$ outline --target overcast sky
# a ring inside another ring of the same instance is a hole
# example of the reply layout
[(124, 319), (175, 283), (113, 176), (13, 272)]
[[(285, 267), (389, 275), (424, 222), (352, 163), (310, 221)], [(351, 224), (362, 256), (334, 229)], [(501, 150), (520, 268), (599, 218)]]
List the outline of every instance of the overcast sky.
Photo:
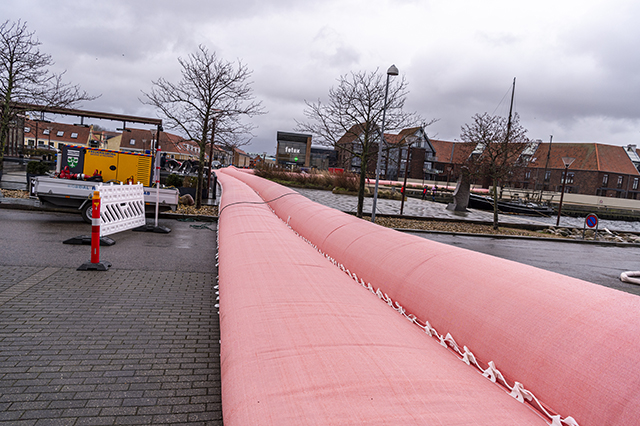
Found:
[(66, 79), (100, 98), (82, 105), (84, 109), (156, 118), (158, 112), (139, 101), (142, 91), (149, 91), (153, 81), (160, 77), (177, 82), (181, 76), (177, 58), (189, 56), (201, 43), (227, 61), (241, 60), (253, 71), (254, 93), (269, 113), (253, 120), (258, 127), (247, 151), (274, 154), (276, 131), (294, 131), (296, 120), (303, 120), (304, 101), (327, 100), (327, 93), (339, 76), (354, 71), (384, 71), (394, 63), (409, 83), (408, 110), (417, 112), (426, 120), (440, 120), (426, 129), (430, 137), (446, 140), (459, 140), (460, 129), (475, 113), (508, 114), (508, 94), (513, 78), (517, 78), (515, 107), (530, 138), (570, 142), (597, 142), (615, 145), (640, 144), (640, 55), (637, 45), (640, 33), (640, 2), (629, 0), (443, 1), (415, 0), (236, 0), (230, 1), (176, 0), (3, 0), (0, 4), (0, 20), (24, 20), (42, 43), (41, 50), (53, 56), (56, 71), (67, 70)]

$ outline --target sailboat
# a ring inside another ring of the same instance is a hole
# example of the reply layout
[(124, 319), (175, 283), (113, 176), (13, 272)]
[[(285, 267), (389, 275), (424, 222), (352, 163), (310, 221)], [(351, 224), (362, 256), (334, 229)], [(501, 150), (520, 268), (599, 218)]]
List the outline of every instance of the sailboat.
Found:
[[(502, 201), (498, 200), (498, 211), (504, 213), (530, 215), (536, 215), (551, 216), (555, 211), (548, 205), (530, 202), (513, 200), (511, 201)], [(483, 196), (475, 194), (470, 194), (468, 207), (476, 209), (493, 211), (493, 198), (489, 196)]]
[[(553, 214), (553, 209), (547, 205), (539, 204), (518, 199), (509, 201), (498, 200), (497, 205), (497, 212), (517, 214), (542, 215), (547, 216)], [(487, 196), (482, 196), (474, 194), (470, 194), (469, 198), (468, 207), (473, 208), (496, 211), (494, 207), (494, 198)], [(507, 125), (506, 138), (508, 144), (512, 123), (512, 118), (516, 79), (514, 77), (511, 97), (511, 101)], [(480, 150), (479, 154), (483, 153)]]

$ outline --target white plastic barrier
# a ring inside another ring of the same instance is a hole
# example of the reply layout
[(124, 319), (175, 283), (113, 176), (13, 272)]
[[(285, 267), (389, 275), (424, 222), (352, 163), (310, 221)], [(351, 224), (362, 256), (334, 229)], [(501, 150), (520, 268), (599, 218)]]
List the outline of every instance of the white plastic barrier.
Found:
[(111, 183), (107, 185), (103, 184), (96, 186), (101, 198), (100, 221), (100, 237), (145, 225), (145, 216), (144, 193), (142, 184), (130, 185), (125, 185), (121, 184), (117, 185)]

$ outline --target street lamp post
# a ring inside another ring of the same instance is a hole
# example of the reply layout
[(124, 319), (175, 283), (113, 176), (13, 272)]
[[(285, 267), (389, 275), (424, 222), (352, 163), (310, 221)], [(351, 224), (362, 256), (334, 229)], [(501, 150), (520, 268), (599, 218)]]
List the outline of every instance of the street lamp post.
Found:
[[(378, 153), (376, 167), (376, 176), (373, 199), (371, 222), (375, 224), (375, 219), (379, 184), (380, 168), (382, 160), (382, 155), (384, 136), (384, 131), (386, 112), (388, 92), (389, 82), (390, 76), (397, 76), (399, 72), (396, 66), (392, 65), (387, 71), (387, 75), (385, 89), (385, 95), (384, 99), (380, 141), (378, 145)], [(361, 166), (361, 173), (365, 173), (364, 172)]]
[(558, 214), (557, 219), (556, 226), (559, 226), (560, 219), (565, 188), (568, 173), (568, 169), (571, 164), (575, 161), (575, 158), (567, 157), (562, 157), (562, 160), (564, 164), (565, 168), (564, 172), (564, 176), (562, 184), (562, 189), (561, 196), (558, 209)]

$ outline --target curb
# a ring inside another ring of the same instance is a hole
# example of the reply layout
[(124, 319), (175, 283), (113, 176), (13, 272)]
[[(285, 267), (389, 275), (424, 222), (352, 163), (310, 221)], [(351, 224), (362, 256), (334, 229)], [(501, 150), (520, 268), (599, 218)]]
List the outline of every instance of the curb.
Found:
[(514, 239), (525, 240), (546, 241), (564, 243), (569, 243), (586, 244), (604, 246), (611, 246), (628, 248), (629, 247), (640, 247), (640, 244), (629, 243), (625, 242), (609, 241), (583, 240), (567, 238), (542, 237), (513, 235), (491, 234), (481, 234), (458, 232), (402, 228), (390, 228), (403, 233), (427, 233), (457, 236), (461, 236), (478, 237), (500, 239)]
[[(62, 208), (39, 206), (35, 205), (40, 201), (29, 198), (14, 198), (0, 197), (0, 209), (8, 209), (34, 211), (61, 213), (81, 214), (79, 210), (71, 208)], [(192, 219), (196, 221), (207, 222), (217, 222), (218, 216), (191, 215), (176, 213), (159, 212), (158, 217), (164, 219), (172, 219), (176, 220), (183, 219)], [(153, 218), (155, 214), (147, 214), (144, 216)]]
[[(511, 235), (471, 233), (401, 228), (390, 228), (400, 232), (409, 233), (428, 233), (448, 235), (503, 239), (538, 240), (554, 242), (586, 244), (605, 246), (626, 247), (638, 247), (640, 244), (608, 241), (579, 240), (567, 238), (540, 237)], [(11, 199), (4, 197), (0, 197), (0, 208), (34, 211), (40, 211), (79, 214), (79, 210), (71, 209), (35, 206), (36, 200), (30, 199)], [(158, 217), (163, 219), (182, 220), (190, 219), (201, 222), (218, 222), (218, 216), (189, 215), (185, 214), (163, 212), (158, 214)], [(461, 222), (477, 224), (492, 224), (492, 222), (470, 221), (420, 217), (410, 216), (388, 215), (378, 215), (378, 217), (393, 217), (417, 220), (430, 220), (444, 222)], [(535, 225), (501, 224), (502, 227), (534, 230), (546, 229), (550, 226)], [(350, 212), (344, 212), (348, 214), (354, 214)], [(146, 215), (147, 218), (154, 216)]]
[(186, 214), (172, 213), (168, 213), (159, 213), (159, 218), (179, 220), (192, 219), (195, 221), (208, 222), (218, 222), (218, 216), (191, 215)]

